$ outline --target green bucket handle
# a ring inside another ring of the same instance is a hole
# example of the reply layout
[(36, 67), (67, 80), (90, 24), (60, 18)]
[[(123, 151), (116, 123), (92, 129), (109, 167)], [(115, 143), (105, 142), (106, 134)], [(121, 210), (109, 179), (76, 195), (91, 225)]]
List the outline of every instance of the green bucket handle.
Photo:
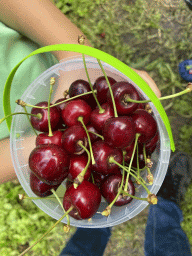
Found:
[[(19, 67), (25, 60), (34, 55), (47, 52), (62, 51), (67, 51), (80, 53), (85, 54), (100, 60), (112, 66), (129, 78), (148, 96), (158, 111), (162, 119), (167, 130), (170, 141), (171, 149), (174, 153), (175, 147), (171, 128), (169, 120), (163, 107), (160, 101), (147, 83), (133, 70), (125, 64), (116, 58), (102, 51), (89, 46), (74, 44), (59, 44), (57, 45), (51, 45), (40, 48), (34, 51), (22, 60), (15, 66), (11, 72), (8, 77), (4, 88), (3, 97), (3, 101), (4, 115), (6, 116), (11, 114), (10, 98), (10, 94), (12, 81), (16, 72)], [(9, 128), (9, 132), (11, 128), (12, 117), (6, 119), (8, 130)]]

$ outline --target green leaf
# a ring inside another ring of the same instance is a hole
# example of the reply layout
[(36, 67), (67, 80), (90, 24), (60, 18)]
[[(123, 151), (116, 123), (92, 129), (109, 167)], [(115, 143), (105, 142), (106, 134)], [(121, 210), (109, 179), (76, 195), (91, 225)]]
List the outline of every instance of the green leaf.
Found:
[[(100, 50), (90, 47), (84, 45), (70, 44), (60, 44), (58, 45), (51, 45), (40, 48), (34, 51), (17, 64), (11, 72), (7, 80), (4, 88), (3, 101), (4, 112), (5, 116), (11, 114), (10, 97), (10, 93), (12, 81), (15, 74), (20, 65), (27, 59), (32, 56), (38, 54), (47, 52), (62, 51), (78, 52), (79, 53), (85, 54), (105, 62), (118, 70), (131, 79), (135, 83), (143, 90), (150, 99), (158, 111), (163, 121), (168, 133), (170, 139), (171, 147), (172, 151), (175, 151), (175, 147), (171, 128), (169, 120), (165, 111), (162, 105), (157, 97), (150, 87), (138, 74), (125, 64), (119, 60), (112, 56)], [(6, 119), (8, 128), (10, 131), (11, 125), (12, 117)]]

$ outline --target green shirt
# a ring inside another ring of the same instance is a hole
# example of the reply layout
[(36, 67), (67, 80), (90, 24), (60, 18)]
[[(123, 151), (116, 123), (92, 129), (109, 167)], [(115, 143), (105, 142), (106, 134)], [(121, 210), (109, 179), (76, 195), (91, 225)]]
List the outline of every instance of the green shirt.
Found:
[[(23, 36), (16, 31), (8, 27), (0, 22), (0, 84), (1, 88), (0, 99), (0, 118), (4, 118), (3, 105), (3, 89), (9, 74), (14, 67), (25, 57), (35, 50), (39, 48), (39, 45), (36, 44), (29, 39)], [(49, 53), (39, 54), (29, 58), (20, 66), (15, 75), (11, 88), (11, 108), (13, 112), (16, 106), (15, 100), (19, 99), (28, 86), (42, 73), (47, 69), (52, 66), (56, 63), (56, 59), (53, 55)], [(0, 140), (4, 138), (9, 137), (9, 132), (5, 121), (0, 124)]]

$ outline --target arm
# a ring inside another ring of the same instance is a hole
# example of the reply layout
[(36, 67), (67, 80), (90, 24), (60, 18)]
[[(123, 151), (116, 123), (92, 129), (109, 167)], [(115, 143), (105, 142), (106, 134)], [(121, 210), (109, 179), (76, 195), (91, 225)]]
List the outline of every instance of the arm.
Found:
[(10, 151), (10, 142), (9, 138), (6, 138), (0, 141), (0, 167), (1, 165), (0, 172), (0, 184), (13, 180), (17, 178), (16, 176), (12, 162)]
[[(41, 46), (56, 44), (78, 44), (78, 35), (84, 34), (66, 17), (60, 11), (50, 0), (6, 0), (2, 0), (1, 3), (0, 21), (9, 27), (12, 28)], [(9, 137), (0, 141), (0, 161), (1, 165), (0, 172), (0, 184), (13, 180), (17, 178), (14, 169), (12, 162), (10, 151), (10, 142)], [(54, 52), (55, 57), (60, 61), (65, 58), (78, 55), (78, 53), (66, 52)], [(87, 39), (85, 41), (85, 45), (91, 46)]]
[[(50, 0), (2, 0), (1, 3), (0, 21), (1, 21), (8, 26), (19, 32), (23, 35), (29, 38), (41, 46), (45, 46), (55, 44), (78, 44), (78, 35), (82, 34), (81, 30), (76, 27)], [(59, 61), (67, 57), (78, 55), (78, 53), (59, 51), (61, 52), (54, 52), (54, 54)], [(85, 45), (91, 46), (89, 42), (85, 39)]]
[[(52, 4), (50, 0), (1, 0), (1, 4), (0, 21), (1, 21), (8, 26), (16, 30), (25, 36), (29, 38), (41, 46), (56, 44), (69, 44), (77, 44), (78, 35), (82, 35), (82, 32)], [(1, 165), (0, 174), (0, 184), (17, 178), (15, 174), (11, 158), (9, 141), (9, 137), (5, 139), (0, 141), (0, 161)], [(151, 87), (154, 91), (159, 98), (160, 96), (160, 92), (155, 83), (150, 77), (147, 72), (135, 70)], [(54, 54), (59, 61), (67, 57), (78, 55), (77, 53), (65, 52), (54, 52)], [(90, 46), (89, 42), (86, 40), (84, 44)]]

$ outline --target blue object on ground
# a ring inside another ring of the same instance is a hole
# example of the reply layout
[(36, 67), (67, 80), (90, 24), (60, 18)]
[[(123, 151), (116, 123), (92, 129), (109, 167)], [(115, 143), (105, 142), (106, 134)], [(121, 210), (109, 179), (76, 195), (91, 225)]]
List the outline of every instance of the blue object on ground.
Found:
[[(146, 230), (145, 233), (145, 242), (144, 247), (146, 256), (191, 256), (190, 245), (188, 239), (186, 235), (182, 229), (180, 224), (183, 220), (182, 212), (178, 205), (174, 202), (158, 197), (158, 201), (157, 205), (150, 205), (149, 212)], [(76, 232), (73, 236), (69, 241), (66, 246), (61, 252), (60, 256), (102, 256), (107, 245), (107, 243), (111, 235), (111, 228), (92, 229), (86, 228), (78, 228)]]
[(189, 9), (192, 10), (192, 0), (185, 0), (186, 3)]
[(182, 61), (179, 65), (179, 73), (182, 78), (188, 82), (192, 82), (192, 60), (186, 60)]

